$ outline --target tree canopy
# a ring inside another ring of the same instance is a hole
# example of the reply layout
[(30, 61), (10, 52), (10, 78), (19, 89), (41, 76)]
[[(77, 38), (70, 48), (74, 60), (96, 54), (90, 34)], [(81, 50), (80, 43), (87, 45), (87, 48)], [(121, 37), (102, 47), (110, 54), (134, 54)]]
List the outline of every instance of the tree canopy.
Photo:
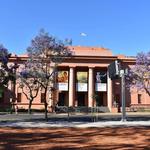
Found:
[(33, 78), (35, 82), (39, 84), (44, 94), (45, 115), (46, 121), (47, 119), (47, 111), (48, 101), (47, 99), (50, 92), (54, 88), (53, 83), (55, 82), (55, 78), (54, 77), (57, 70), (56, 67), (57, 69), (58, 64), (62, 63), (62, 62), (66, 57), (71, 56), (71, 52), (67, 46), (65, 46), (64, 42), (54, 37), (49, 35), (48, 33), (43, 30), (41, 30), (38, 35), (33, 38), (30, 45), (27, 49), (28, 57), (29, 55), (29, 60), (26, 62), (25, 67), (22, 71), (21, 73), (22, 77), (26, 78), (26, 80)]
[(8, 49), (7, 49), (2, 45), (0, 45), (0, 85), (3, 86), (7, 86), (7, 85), (9, 81), (9, 80), (14, 81), (15, 79), (15, 69), (19, 66), (16, 64), (8, 65), (9, 57), (10, 59), (11, 55), (12, 54), (8, 53)]
[(146, 53), (140, 52), (142, 53), (138, 53), (136, 57), (136, 62), (135, 66), (134, 66), (130, 69), (128, 79), (129, 79), (129, 83), (130, 87), (135, 87), (139, 90), (145, 90), (150, 97), (150, 52)]

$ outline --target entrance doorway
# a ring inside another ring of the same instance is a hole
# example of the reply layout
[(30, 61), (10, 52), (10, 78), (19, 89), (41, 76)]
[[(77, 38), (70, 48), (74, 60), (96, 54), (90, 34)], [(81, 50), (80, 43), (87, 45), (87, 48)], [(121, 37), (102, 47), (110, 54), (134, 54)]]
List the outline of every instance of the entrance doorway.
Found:
[(97, 106), (98, 105), (99, 106), (103, 106), (103, 93), (99, 93), (99, 98)]
[(99, 92), (97, 93), (98, 97), (97, 102), (97, 106), (107, 106), (107, 97), (105, 96), (107, 96), (105, 92)]
[(79, 106), (85, 106), (85, 93), (79, 92), (77, 93), (77, 97), (78, 103), (77, 101), (78, 105)]
[(65, 106), (65, 93), (59, 93), (59, 97), (58, 106)]

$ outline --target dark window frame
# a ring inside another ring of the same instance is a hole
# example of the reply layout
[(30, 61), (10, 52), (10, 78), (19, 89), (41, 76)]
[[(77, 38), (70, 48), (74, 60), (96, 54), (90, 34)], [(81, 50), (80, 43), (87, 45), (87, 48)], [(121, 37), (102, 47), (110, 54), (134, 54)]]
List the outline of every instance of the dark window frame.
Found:
[(19, 104), (22, 100), (22, 93), (17, 93), (17, 102), (19, 102)]
[(138, 94), (138, 104), (141, 104), (142, 102), (142, 94)]
[(45, 99), (44, 101), (44, 93), (41, 93), (41, 103), (44, 103)]

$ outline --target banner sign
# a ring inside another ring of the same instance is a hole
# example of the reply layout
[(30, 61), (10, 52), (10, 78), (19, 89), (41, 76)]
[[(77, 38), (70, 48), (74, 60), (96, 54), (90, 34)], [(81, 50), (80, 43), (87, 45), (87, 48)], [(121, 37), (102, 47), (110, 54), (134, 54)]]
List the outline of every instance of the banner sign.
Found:
[(83, 92), (86, 92), (87, 90), (87, 83), (77, 83), (77, 87), (76, 85), (77, 91)]
[(68, 91), (68, 71), (58, 71), (57, 76), (57, 86), (58, 90), (63, 91)]
[(57, 87), (59, 91), (68, 91), (68, 83), (57, 83)]
[(107, 83), (106, 85), (107, 81), (107, 73), (103, 71), (97, 71), (95, 77), (95, 82), (96, 80), (95, 87), (95, 91), (107, 91)]
[(95, 86), (95, 91), (107, 91), (107, 84), (105, 83), (96, 83)]
[(96, 83), (107, 83), (107, 73), (105, 72), (101, 72), (103, 71), (99, 72), (101, 71), (97, 72), (96, 73), (96, 77), (95, 75), (96, 81)]
[(87, 91), (87, 87), (88, 77), (87, 79), (88, 75), (87, 72), (77, 72), (77, 82), (76, 87), (77, 91)]

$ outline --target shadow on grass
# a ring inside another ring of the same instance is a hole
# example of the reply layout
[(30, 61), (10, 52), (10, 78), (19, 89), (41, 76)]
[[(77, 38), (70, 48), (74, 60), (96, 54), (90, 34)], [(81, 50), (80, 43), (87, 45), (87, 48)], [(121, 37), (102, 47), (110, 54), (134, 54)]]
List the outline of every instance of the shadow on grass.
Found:
[(119, 149), (117, 150), (124, 149), (129, 149), (127, 150), (134, 149), (132, 150), (139, 149), (149, 149), (150, 147), (150, 128), (148, 127), (126, 127), (118, 128), (120, 127), (114, 128), (82, 128), (84, 129), (76, 128), (7, 128), (3, 127), (5, 128), (0, 128), (0, 149), (8, 150), (29, 149), (35, 150), (44, 149), (60, 150), (62, 149), (66, 150), (67, 149), (79, 149), (83, 150), (88, 149), (94, 149), (92, 150), (99, 149)]

